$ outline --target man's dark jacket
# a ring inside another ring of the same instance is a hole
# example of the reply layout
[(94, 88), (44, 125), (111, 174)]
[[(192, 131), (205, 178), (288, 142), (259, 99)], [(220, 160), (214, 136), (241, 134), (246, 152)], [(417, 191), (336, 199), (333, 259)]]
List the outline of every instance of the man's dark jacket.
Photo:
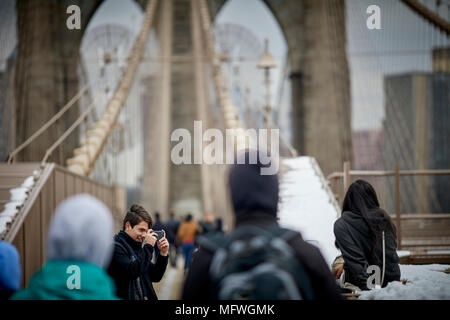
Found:
[[(168, 256), (157, 255), (156, 263), (152, 263), (153, 247), (149, 244), (145, 244), (142, 248), (142, 243), (134, 240), (124, 231), (120, 231), (114, 238), (115, 242), (114, 254), (110, 265), (108, 269), (108, 272), (114, 280), (117, 288), (117, 296), (123, 299), (132, 300), (136, 299), (135, 295), (140, 285), (143, 295), (149, 300), (157, 300), (157, 296), (151, 283), (161, 281), (167, 266), (168, 260)], [(140, 281), (135, 281), (139, 278)]]
[[(293, 238), (288, 242), (294, 250), (295, 255), (304, 267), (310, 279), (315, 298), (318, 299), (340, 299), (341, 297), (336, 282), (319, 249), (308, 243), (303, 240), (299, 233), (298, 236)], [(212, 300), (215, 296), (209, 275), (209, 271), (214, 253), (201, 246), (194, 256), (185, 283), (182, 296), (182, 300)], [(254, 211), (243, 214), (239, 214), (236, 218), (236, 227), (247, 225), (252, 225), (267, 230), (278, 224), (275, 215), (266, 213), (262, 211)]]
[[(383, 259), (382, 246), (382, 239), (380, 236), (374, 258), (372, 254), (373, 243), (370, 230), (368, 225), (361, 215), (353, 212), (345, 211), (339, 219), (334, 223), (334, 232), (336, 239), (336, 243), (342, 253), (344, 260), (345, 282), (349, 282), (357, 286), (363, 290), (368, 290), (367, 285), (367, 279), (370, 275), (367, 272), (367, 268), (371, 265), (378, 265), (382, 273), (382, 263)], [(383, 230), (385, 230), (385, 254), (386, 260), (384, 280), (382, 286), (386, 286), (388, 282), (400, 280), (399, 258), (396, 251), (397, 247), (397, 243), (395, 235), (388, 227), (388, 221), (378, 212), (368, 217)]]

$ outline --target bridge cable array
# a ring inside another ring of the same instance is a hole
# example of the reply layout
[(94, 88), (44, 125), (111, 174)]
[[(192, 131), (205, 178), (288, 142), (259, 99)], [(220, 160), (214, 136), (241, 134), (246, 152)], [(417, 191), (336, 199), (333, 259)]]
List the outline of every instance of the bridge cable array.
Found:
[(101, 153), (108, 138), (116, 122), (120, 112), (127, 98), (136, 75), (139, 64), (142, 58), (145, 47), (153, 21), (155, 11), (158, 0), (151, 0), (146, 9), (145, 16), (140, 33), (136, 39), (134, 45), (128, 58), (128, 65), (112, 97), (109, 101), (104, 111), (99, 118), (94, 124), (92, 129), (88, 130), (86, 138), (81, 142), (81, 146), (74, 150), (74, 157), (67, 160), (67, 166), (68, 170), (81, 175), (88, 175), (91, 171), (97, 159)]

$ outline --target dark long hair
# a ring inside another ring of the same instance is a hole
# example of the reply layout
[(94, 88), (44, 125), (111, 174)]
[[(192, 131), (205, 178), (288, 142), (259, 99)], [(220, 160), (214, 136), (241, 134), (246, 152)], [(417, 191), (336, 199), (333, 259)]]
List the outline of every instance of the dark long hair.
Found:
[(376, 254), (377, 243), (380, 241), (382, 231), (389, 230), (396, 238), (396, 230), (391, 218), (386, 212), (386, 211), (380, 208), (379, 202), (375, 191), (371, 184), (364, 180), (360, 179), (352, 183), (348, 189), (343, 202), (343, 211), (349, 211), (361, 215), (364, 220), (367, 224), (369, 228), (372, 241), (372, 257), (378, 261)]

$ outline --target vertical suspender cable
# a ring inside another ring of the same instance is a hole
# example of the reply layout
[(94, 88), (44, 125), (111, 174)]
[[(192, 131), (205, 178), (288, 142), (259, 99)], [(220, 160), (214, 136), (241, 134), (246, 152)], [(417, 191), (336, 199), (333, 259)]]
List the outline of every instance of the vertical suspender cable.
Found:
[(128, 64), (125, 72), (120, 80), (112, 98), (109, 101), (104, 111), (94, 125), (93, 129), (89, 130), (87, 139), (81, 144), (80, 148), (74, 150), (75, 156), (67, 160), (68, 170), (83, 175), (87, 175), (91, 171), (96, 160), (100, 155), (113, 128), (116, 122), (121, 109), (128, 96), (144, 51), (152, 23), (158, 0), (151, 0), (147, 6), (144, 21), (140, 32), (135, 42), (128, 59)]

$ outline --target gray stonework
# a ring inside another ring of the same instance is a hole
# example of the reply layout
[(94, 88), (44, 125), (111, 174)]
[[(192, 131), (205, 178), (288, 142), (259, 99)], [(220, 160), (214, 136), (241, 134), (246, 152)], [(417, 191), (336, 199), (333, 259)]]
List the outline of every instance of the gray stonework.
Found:
[[(79, 60), (79, 49), (84, 30), (89, 20), (101, 2), (97, 0), (90, 1), (76, 0), (72, 1), (40, 0), (17, 1), (18, 50), (15, 85), (17, 124), (16, 145), (20, 144), (37, 130), (68, 102), (79, 90), (77, 71)], [(59, 136), (78, 117), (78, 109), (75, 105), (61, 120), (61, 122), (53, 126), (34, 143), (19, 154), (18, 160), (29, 161), (40, 161), (43, 157), (46, 150)], [(68, 16), (66, 12), (67, 7), (72, 4), (79, 5), (81, 9), (81, 30), (69, 30), (66, 26), (66, 20)], [(74, 133), (66, 140), (60, 153), (56, 152), (52, 160), (61, 163), (61, 161), (72, 155), (72, 151), (77, 145), (78, 134)]]
[[(291, 68), (293, 144), (300, 154), (312, 156), (316, 158), (325, 176), (334, 171), (341, 171), (343, 162), (347, 160), (352, 161), (350, 88), (348, 64), (346, 53), (345, 0), (263, 0), (271, 11), (281, 27), (288, 46), (288, 55)], [(217, 14), (226, 1), (222, 0), (210, 0), (210, 11)]]

